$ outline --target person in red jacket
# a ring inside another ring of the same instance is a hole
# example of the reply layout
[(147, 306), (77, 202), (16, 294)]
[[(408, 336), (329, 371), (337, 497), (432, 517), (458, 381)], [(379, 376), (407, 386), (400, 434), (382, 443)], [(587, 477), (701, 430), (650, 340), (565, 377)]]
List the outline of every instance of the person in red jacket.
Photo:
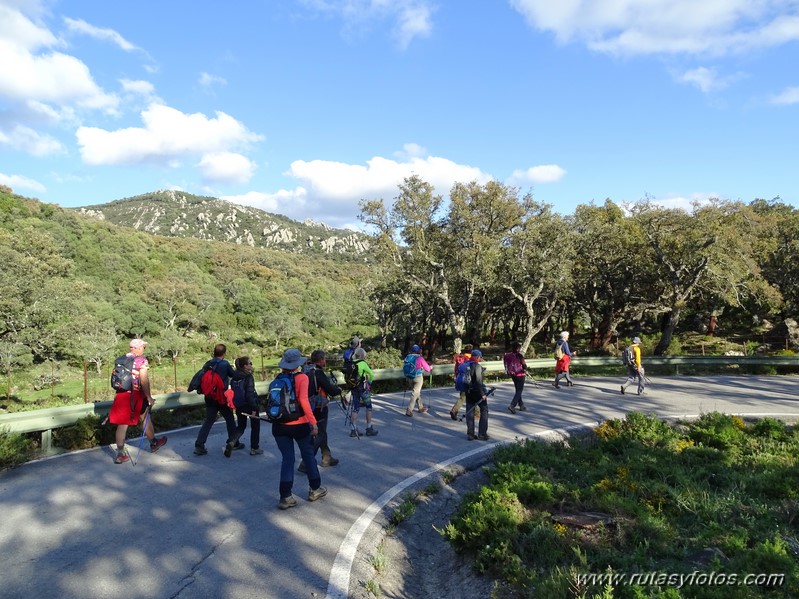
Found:
[(294, 442), (296, 442), (306, 469), (309, 485), (308, 501), (315, 501), (327, 495), (327, 489), (321, 485), (321, 476), (314, 456), (313, 439), (318, 433), (317, 423), (308, 399), (308, 376), (297, 371), (308, 361), (298, 349), (287, 349), (278, 365), (283, 373), (293, 375), (293, 384), (295, 395), (302, 409), (303, 415), (295, 421), (282, 423), (272, 422), (272, 433), (282, 456), (279, 487), (280, 499), (278, 507), (285, 510), (298, 505), (292, 494), (295, 458)]

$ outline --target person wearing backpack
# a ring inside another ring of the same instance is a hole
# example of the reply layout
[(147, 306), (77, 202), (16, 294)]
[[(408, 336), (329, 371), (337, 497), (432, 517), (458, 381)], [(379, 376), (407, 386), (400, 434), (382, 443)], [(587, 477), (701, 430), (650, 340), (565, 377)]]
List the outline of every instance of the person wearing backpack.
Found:
[(645, 384), (645, 376), (644, 369), (641, 362), (641, 348), (640, 350), (641, 339), (637, 336), (632, 339), (631, 345), (623, 351), (626, 357), (627, 375), (628, 377), (625, 383), (621, 385), (620, 392), (624, 396), (626, 387), (637, 381), (637, 391), (638, 395), (644, 394)]
[(413, 345), (410, 352), (403, 362), (403, 372), (406, 378), (412, 382), (412, 393), (405, 414), (408, 418), (413, 416), (413, 407), (418, 404), (418, 409), (419, 413), (428, 413), (428, 408), (424, 406), (421, 397), (421, 393), (424, 381), (424, 373), (431, 373), (431, 368), (424, 358), (420, 353), (421, 349), (419, 345)]
[[(328, 442), (327, 428), (329, 412), (328, 406), (330, 398), (341, 397), (341, 388), (331, 382), (330, 378), (325, 374), (324, 369), (326, 365), (326, 352), (320, 348), (312, 352), (308, 363), (303, 369), (309, 380), (309, 401), (317, 422), (318, 433), (313, 440), (313, 449), (314, 457), (320, 449), (322, 456), (321, 467), (336, 466), (340, 461), (333, 457)], [(301, 462), (298, 468), (298, 472), (306, 472), (305, 463)]]
[(317, 422), (309, 402), (308, 391), (309, 387), (308, 376), (298, 371), (307, 361), (298, 349), (286, 349), (278, 366), (281, 370), (279, 377), (289, 378), (291, 387), (290, 391), (299, 404), (302, 415), (289, 421), (282, 422), (276, 421), (272, 422), (272, 433), (282, 457), (280, 473), (279, 492), (280, 498), (278, 506), (282, 511), (296, 506), (297, 502), (292, 493), (294, 478), (295, 453), (294, 444), (298, 446), (302, 461), (305, 465), (309, 486), (308, 501), (315, 501), (327, 495), (327, 489), (321, 485), (321, 478), (313, 452), (313, 437), (318, 435)]
[[(131, 366), (129, 374), (130, 380), (130, 390), (117, 390), (109, 414), (109, 422), (117, 426), (115, 433), (117, 452), (114, 463), (119, 464), (127, 462), (130, 458), (125, 448), (125, 443), (128, 427), (145, 421), (145, 413), (147, 408), (151, 408), (154, 403), (151, 391), (148, 373), (149, 369), (149, 362), (143, 354), (148, 342), (138, 338), (130, 341), (129, 346), (129, 351), (125, 356)], [(151, 452), (155, 452), (167, 442), (167, 435), (156, 439), (152, 422), (148, 420), (144, 432), (145, 436), (149, 439)]]
[[(466, 344), (463, 348), (461, 353), (454, 356), (454, 376), (457, 380), (459, 366), (464, 363), (470, 360), (473, 348), (473, 344)], [(459, 397), (453, 405), (450, 411), (450, 416), (452, 420), (457, 420), (458, 414), (461, 407), (465, 403), (466, 395), (464, 391), (459, 391)], [(475, 418), (479, 418), (479, 407), (475, 407)]]
[(365, 431), (365, 436), (374, 436), (378, 434), (378, 430), (373, 427), (372, 422), (371, 384), (374, 376), (373, 371), (365, 361), (366, 351), (362, 347), (358, 347), (353, 354), (353, 358), (358, 370), (358, 385), (351, 390), (352, 400), (352, 413), (351, 420), (352, 428), (350, 436), (359, 438), (364, 434), (357, 429), (357, 422), (358, 414), (362, 404), (365, 409), (365, 419), (367, 427)]
[(553, 384), (554, 388), (560, 388), (560, 379), (565, 378), (567, 386), (573, 386), (573, 382), (570, 376), (569, 371), (570, 362), (572, 357), (572, 352), (569, 347), (568, 340), (570, 334), (566, 331), (560, 332), (560, 338), (556, 344), (555, 355), (556, 362), (555, 371), (556, 375)]
[(521, 345), (518, 341), (514, 341), (510, 352), (506, 353), (503, 358), (506, 375), (512, 378), (515, 389), (515, 393), (509, 406), (508, 411), (515, 415), (517, 409), (524, 412), (527, 409), (522, 400), (522, 394), (526, 377), (526, 370), (527, 366), (523, 355), (520, 351)]
[[(245, 446), (238, 442), (236, 434), (236, 424), (233, 411), (226, 403), (221, 403), (211, 395), (207, 394), (203, 396), (206, 407), (206, 417), (200, 428), (195, 444), (194, 454), (200, 456), (206, 455), (208, 452), (205, 446), (210, 430), (216, 419), (218, 414), (222, 414), (226, 424), (228, 437), (224, 451), (228, 458), (232, 449), (241, 449)], [(205, 363), (202, 370), (215, 372), (220, 378), (223, 390), (229, 389), (231, 377), (235, 374), (233, 368), (225, 358), (226, 352), (226, 346), (220, 343), (214, 346), (212, 359)]]
[[(265, 452), (259, 447), (260, 437), (260, 426), (258, 396), (255, 389), (255, 381), (252, 373), (253, 365), (249, 357), (243, 356), (236, 359), (234, 363), (236, 368), (231, 380), (231, 388), (233, 392), (233, 400), (238, 424), (236, 434), (237, 443), (245, 432), (248, 420), (251, 420), (250, 449), (250, 455), (261, 455)], [(248, 415), (256, 417), (249, 419)], [(232, 449), (236, 448), (235, 444)]]
[[(482, 359), (482, 352), (478, 349), (474, 349), (471, 353), (469, 364), (469, 373), (467, 377), (466, 406), (467, 440), (490, 440), (487, 433), (488, 417), (487, 396), (488, 392), (483, 382), (483, 375), (484, 369), (479, 363)], [(479, 407), (479, 416), (478, 433), (475, 437), (475, 410)]]

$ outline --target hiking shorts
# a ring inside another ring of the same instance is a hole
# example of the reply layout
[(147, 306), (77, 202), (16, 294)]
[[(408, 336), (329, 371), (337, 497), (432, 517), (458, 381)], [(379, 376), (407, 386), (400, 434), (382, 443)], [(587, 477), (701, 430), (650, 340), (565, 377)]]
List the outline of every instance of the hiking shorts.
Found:
[(115, 396), (109, 414), (109, 422), (114, 425), (136, 425), (142, 412), (145, 401), (144, 396), (141, 390), (134, 390), (131, 398), (131, 391), (118, 392)]
[(367, 410), (372, 410), (371, 395), (370, 391), (361, 388), (357, 388), (352, 390), (351, 394), (352, 398), (352, 408), (353, 412), (358, 413), (362, 404)]

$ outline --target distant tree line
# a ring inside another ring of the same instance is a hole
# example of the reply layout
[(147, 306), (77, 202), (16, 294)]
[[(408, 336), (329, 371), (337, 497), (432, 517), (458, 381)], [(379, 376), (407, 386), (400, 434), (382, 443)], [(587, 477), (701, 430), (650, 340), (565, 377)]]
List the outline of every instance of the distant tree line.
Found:
[(474, 342), (496, 337), (503, 340), (520, 339), (525, 352), (536, 336), (550, 337), (562, 328), (589, 334), (591, 348), (606, 351), (615, 335), (645, 332), (660, 335), (654, 353), (665, 354), (676, 332), (701, 320), (701, 328), (711, 336), (722, 315), (727, 330), (746, 330), (765, 319), (781, 320), (796, 316), (799, 303), (799, 211), (779, 200), (756, 199), (750, 203), (717, 200), (694, 204), (689, 211), (665, 208), (648, 199), (622, 206), (610, 201), (579, 205), (572, 215), (558, 214), (552, 207), (499, 182), (454, 184), (446, 202), (429, 184), (417, 176), (406, 178), (393, 202), (361, 201), (361, 219), (371, 230), (373, 258), (371, 297), (384, 344), (425, 339), (431, 348), (452, 342), (456, 352), (464, 341)]

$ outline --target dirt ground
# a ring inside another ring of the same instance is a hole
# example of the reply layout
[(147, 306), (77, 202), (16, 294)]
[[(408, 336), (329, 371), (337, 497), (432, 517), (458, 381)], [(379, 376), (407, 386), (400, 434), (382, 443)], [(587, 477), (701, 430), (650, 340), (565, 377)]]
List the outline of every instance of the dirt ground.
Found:
[[(400, 523), (392, 534), (386, 534), (386, 519), (376, 519), (365, 536), (353, 565), (349, 596), (354, 599), (366, 599), (374, 597), (365, 586), (370, 579), (379, 584), (381, 598), (394, 599), (428, 599), (448, 596), (461, 599), (489, 599), (496, 584), (491, 579), (475, 574), (466, 560), (457, 554), (437, 530), (443, 530), (459, 506), (464, 493), (478, 488), (489, 482), (481, 465), (474, 465), (469, 471), (460, 466), (451, 466), (449, 471), (457, 477), (447, 485), (440, 479), (441, 491), (419, 498), (414, 515)], [(375, 556), (381, 554), (385, 557), (383, 571), (378, 573), (374, 568)], [(399, 502), (389, 505), (384, 515), (391, 514), (397, 506)], [(422, 488), (435, 481), (428, 480)]]

